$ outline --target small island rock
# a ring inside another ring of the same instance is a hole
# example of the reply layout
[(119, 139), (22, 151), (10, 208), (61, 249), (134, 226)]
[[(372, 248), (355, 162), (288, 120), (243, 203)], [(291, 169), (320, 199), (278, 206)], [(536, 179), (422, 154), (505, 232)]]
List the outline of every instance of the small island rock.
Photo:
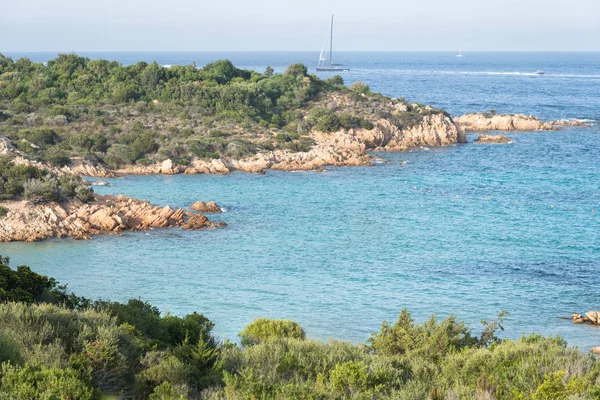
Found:
[(499, 144), (512, 143), (511, 139), (506, 137), (502, 135), (479, 135), (479, 136), (476, 140), (476, 142), (481, 144), (484, 143), (495, 143)]
[(222, 209), (213, 201), (209, 202), (198, 201), (191, 205), (190, 209), (200, 212), (215, 213), (221, 213)]
[(571, 318), (573, 323), (577, 324), (581, 324), (586, 323), (594, 325), (600, 325), (600, 311), (591, 311), (589, 312), (588, 312), (584, 315), (576, 313), (572, 314), (571, 313), (570, 319)]

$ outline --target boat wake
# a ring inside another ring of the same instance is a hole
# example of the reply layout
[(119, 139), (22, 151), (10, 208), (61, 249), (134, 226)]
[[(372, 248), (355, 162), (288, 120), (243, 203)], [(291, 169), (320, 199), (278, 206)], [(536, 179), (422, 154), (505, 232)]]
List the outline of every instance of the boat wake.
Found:
[[(537, 74), (533, 71), (529, 72), (511, 71), (469, 71), (447, 70), (422, 70), (406, 69), (387, 70), (383, 69), (379, 70), (368, 69), (363, 72), (375, 73), (383, 73), (387, 74), (392, 73), (396, 73), (402, 75), (430, 75), (434, 74), (457, 75), (463, 75), (474, 76), (478, 75), (499, 76), (511, 76), (534, 77), (570, 78), (577, 79), (600, 79), (600, 74), (567, 74), (551, 73), (545, 72), (543, 75)], [(355, 69), (355, 71), (360, 71), (359, 69)]]

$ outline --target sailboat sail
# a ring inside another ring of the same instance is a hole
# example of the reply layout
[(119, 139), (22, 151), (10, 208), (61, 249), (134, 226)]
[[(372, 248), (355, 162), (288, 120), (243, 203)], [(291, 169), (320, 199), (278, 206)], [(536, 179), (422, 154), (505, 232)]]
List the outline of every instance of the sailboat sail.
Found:
[(329, 36), (322, 47), (317, 68), (317, 71), (349, 71), (349, 69), (341, 64), (337, 64), (333, 62), (333, 20), (334, 16), (332, 14), (331, 20)]

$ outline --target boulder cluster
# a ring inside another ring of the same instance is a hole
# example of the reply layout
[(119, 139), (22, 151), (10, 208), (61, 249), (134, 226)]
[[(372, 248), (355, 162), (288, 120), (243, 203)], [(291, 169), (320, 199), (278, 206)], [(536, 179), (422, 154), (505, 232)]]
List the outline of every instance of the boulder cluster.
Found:
[(588, 312), (584, 315), (575, 313), (571, 314), (571, 318), (574, 324), (582, 324), (586, 323), (596, 325), (600, 325), (600, 311), (592, 311)]
[[(600, 325), (600, 311), (591, 311), (584, 314), (579, 314), (577, 313), (571, 314), (571, 318), (574, 324), (583, 324)], [(591, 352), (596, 355), (600, 356), (600, 345), (591, 349)]]
[(83, 203), (77, 200), (73, 200), (65, 203), (32, 204), (26, 201), (13, 201), (0, 203), (7, 212), (5, 216), (0, 219), (0, 242), (17, 241), (33, 242), (49, 238), (61, 238), (68, 237), (76, 239), (90, 239), (93, 235), (110, 233), (117, 234), (127, 231), (135, 231), (179, 226), (184, 229), (210, 229), (226, 225), (221, 222), (213, 222), (204, 216), (184, 211), (183, 208), (174, 209), (169, 206), (155, 206), (146, 201), (129, 198), (124, 196), (96, 195), (94, 201), (90, 203)]

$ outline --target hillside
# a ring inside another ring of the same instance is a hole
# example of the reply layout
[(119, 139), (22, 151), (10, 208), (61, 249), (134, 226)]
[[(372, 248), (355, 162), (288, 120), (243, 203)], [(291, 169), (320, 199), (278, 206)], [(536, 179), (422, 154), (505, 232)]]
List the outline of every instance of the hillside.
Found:
[(191, 65), (167, 68), (143, 62), (128, 66), (104, 60), (92, 60), (72, 54), (64, 54), (44, 65), (22, 58), (15, 61), (0, 54), (0, 143), (0, 152), (9, 153), (26, 164), (36, 160), (46, 166), (82, 174), (108, 176), (114, 171), (138, 173), (226, 173), (233, 169), (260, 171), (267, 169), (315, 169), (327, 165), (368, 165), (371, 161), (366, 152), (372, 149), (404, 150), (421, 146), (447, 145), (465, 141), (464, 135), (445, 112), (430, 107), (390, 98), (371, 92), (367, 85), (359, 83), (346, 87), (338, 75), (324, 81), (309, 73), (303, 64), (293, 64), (282, 74), (276, 74), (269, 68), (263, 73), (238, 69), (226, 60), (217, 61), (201, 68)]

